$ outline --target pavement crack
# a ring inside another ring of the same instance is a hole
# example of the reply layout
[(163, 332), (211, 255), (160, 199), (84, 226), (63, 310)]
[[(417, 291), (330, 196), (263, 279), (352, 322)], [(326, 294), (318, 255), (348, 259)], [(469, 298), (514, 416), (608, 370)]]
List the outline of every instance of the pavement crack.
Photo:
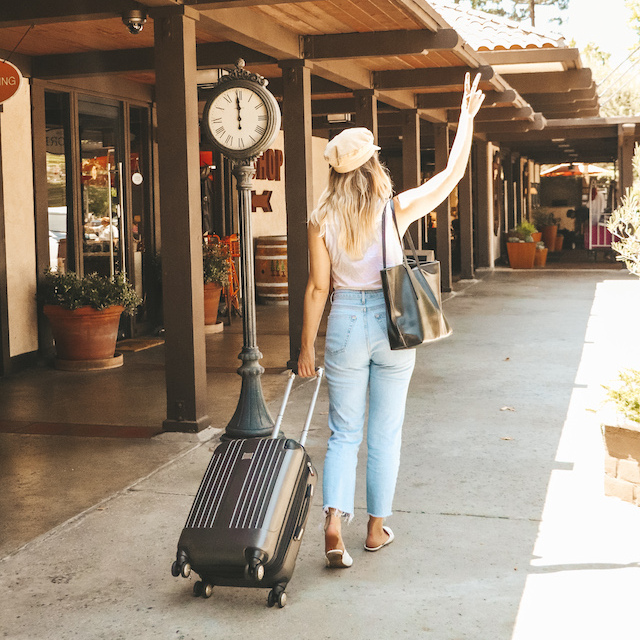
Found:
[(541, 518), (536, 518), (496, 515), (459, 512), (426, 511), (418, 510), (408, 510), (394, 509), (394, 513), (401, 513), (411, 515), (430, 515), (450, 517), (459, 517), (478, 518), (496, 520), (523, 521), (537, 523), (541, 523)]

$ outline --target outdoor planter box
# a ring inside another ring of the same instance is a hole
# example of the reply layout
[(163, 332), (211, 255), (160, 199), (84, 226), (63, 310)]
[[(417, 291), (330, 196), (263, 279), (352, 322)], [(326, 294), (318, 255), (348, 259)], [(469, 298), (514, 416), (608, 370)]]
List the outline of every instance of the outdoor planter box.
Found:
[(616, 426), (608, 425), (602, 425), (605, 448), (605, 466), (604, 489), (605, 495), (616, 497), (640, 507), (640, 425), (625, 424)]

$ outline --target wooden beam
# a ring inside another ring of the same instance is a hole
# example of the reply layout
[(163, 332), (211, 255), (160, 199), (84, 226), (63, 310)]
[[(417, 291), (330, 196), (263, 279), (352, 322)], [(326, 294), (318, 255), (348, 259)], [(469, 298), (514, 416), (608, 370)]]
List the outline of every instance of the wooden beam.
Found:
[[(491, 122), (496, 121), (525, 120), (532, 120), (534, 115), (533, 109), (529, 106), (519, 108), (515, 107), (489, 107), (480, 109), (475, 119), (475, 122)], [(460, 109), (448, 111), (449, 118), (449, 122), (457, 122), (460, 116)]]
[(528, 73), (516, 74), (502, 74), (503, 79), (517, 90), (528, 94), (551, 93), (565, 92), (572, 89), (588, 89), (591, 85), (593, 81), (592, 74), (590, 69), (581, 69), (559, 72)]
[[(461, 105), (462, 94), (461, 90), (456, 92), (434, 93), (421, 93), (416, 95), (416, 107), (419, 109), (428, 109), (457, 108)], [(500, 104), (501, 105), (507, 105), (513, 103), (517, 97), (517, 93), (513, 90), (508, 90), (504, 91), (486, 91), (483, 106)]]
[(20, 26), (105, 19), (119, 16), (124, 10), (139, 8), (136, 3), (130, 0), (113, 0), (107, 3), (102, 0), (57, 0), (53, 3), (49, 0), (30, 0), (26, 2), (4, 2), (0, 20), (0, 28)]
[(564, 104), (582, 100), (588, 100), (597, 99), (597, 92), (595, 86), (587, 89), (577, 89), (571, 90), (565, 93), (551, 93), (547, 94), (541, 93), (536, 93), (530, 94), (526, 92), (521, 93), (523, 99), (529, 102), (534, 102), (536, 105), (541, 104)]
[(489, 138), (491, 141), (502, 142), (547, 141), (564, 139), (568, 141), (579, 139), (603, 139), (612, 138), (617, 139), (617, 125), (597, 127), (557, 127), (552, 125), (559, 120), (547, 120), (547, 126), (541, 131), (532, 130), (527, 133), (523, 132), (517, 132), (497, 131), (493, 132)]
[[(324, 78), (312, 75), (311, 81), (312, 95), (341, 94), (347, 94), (351, 95), (351, 89), (340, 84), (324, 79)], [(276, 97), (281, 98), (283, 94), (283, 82), (281, 77), (275, 77), (273, 78), (268, 78), (269, 82), (268, 88)]]
[(199, 17), (198, 28), (210, 33), (219, 38), (224, 38), (278, 59), (296, 59), (301, 57), (299, 37), (297, 34), (265, 16), (254, 12), (249, 8), (227, 9), (208, 10), (200, 12)]
[(579, 49), (575, 48), (567, 48), (561, 49), (555, 48), (502, 50), (492, 51), (481, 51), (482, 58), (489, 64), (494, 65), (500, 65), (549, 62), (574, 62), (578, 60), (580, 56)]
[(436, 32), (425, 30), (412, 30), (333, 34), (307, 36), (303, 37), (304, 58), (312, 60), (351, 59), (357, 58), (408, 55), (419, 55), (435, 50), (448, 50), (455, 49), (460, 41), (459, 35), (452, 29), (442, 29)]
[[(59, 78), (100, 76), (113, 73), (154, 71), (154, 50), (150, 48), (100, 51), (91, 51), (80, 53), (39, 56), (32, 58), (32, 72), (35, 77), (44, 78)], [(272, 57), (232, 42), (199, 43), (196, 48), (197, 66), (201, 68), (232, 67), (238, 58), (243, 58), (248, 65), (276, 63)]]
[(418, 69), (409, 69), (386, 71), (373, 71), (373, 88), (381, 90), (413, 89), (424, 87), (436, 87), (463, 88), (465, 75), (468, 71), (472, 77), (477, 73), (481, 73), (481, 82), (488, 82), (494, 78), (494, 70), (488, 66), (482, 66), (475, 69), (468, 67), (426, 68)]

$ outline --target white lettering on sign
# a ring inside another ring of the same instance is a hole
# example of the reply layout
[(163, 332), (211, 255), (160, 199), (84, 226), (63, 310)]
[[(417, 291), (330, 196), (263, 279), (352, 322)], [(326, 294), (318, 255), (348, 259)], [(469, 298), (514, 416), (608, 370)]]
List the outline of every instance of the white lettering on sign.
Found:
[(18, 68), (11, 63), (6, 61), (0, 60), (0, 103), (2, 103), (16, 94), (20, 87), (22, 76)]

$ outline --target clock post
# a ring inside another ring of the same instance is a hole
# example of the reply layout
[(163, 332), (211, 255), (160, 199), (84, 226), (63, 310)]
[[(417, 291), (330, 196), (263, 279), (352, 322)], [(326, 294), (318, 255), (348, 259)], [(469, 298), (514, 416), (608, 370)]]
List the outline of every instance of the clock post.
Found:
[(211, 141), (221, 152), (233, 161), (232, 173), (235, 178), (238, 194), (240, 245), (240, 254), (242, 273), (243, 329), (243, 347), (238, 357), (242, 362), (237, 373), (243, 378), (237, 409), (227, 426), (223, 439), (230, 439), (268, 436), (272, 431), (274, 422), (266, 406), (260, 381), (264, 370), (258, 361), (263, 357), (257, 345), (253, 239), (251, 225), (251, 197), (256, 158), (272, 144), (280, 128), (280, 111), (276, 100), (266, 88), (267, 81), (262, 76), (244, 71), (244, 61), (240, 60), (236, 64), (236, 69), (221, 77), (206, 105), (203, 114), (203, 126)]

